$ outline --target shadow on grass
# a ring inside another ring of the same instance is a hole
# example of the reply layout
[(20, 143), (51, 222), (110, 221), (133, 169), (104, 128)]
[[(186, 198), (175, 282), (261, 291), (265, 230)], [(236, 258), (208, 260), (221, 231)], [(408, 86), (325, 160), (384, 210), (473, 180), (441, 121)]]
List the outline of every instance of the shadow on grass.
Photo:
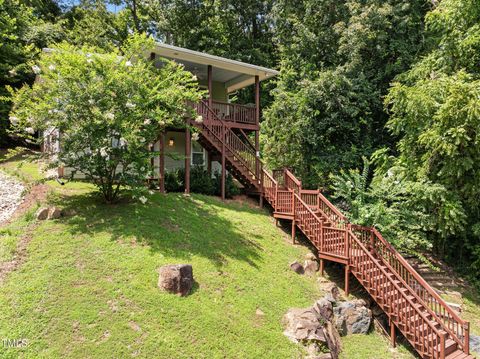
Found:
[(72, 234), (85, 234), (93, 236), (99, 234), (108, 234), (113, 242), (132, 241), (140, 245), (147, 245), (152, 252), (159, 252), (166, 256), (175, 257), (179, 260), (188, 260), (193, 256), (199, 256), (209, 259), (218, 268), (226, 264), (230, 258), (246, 262), (255, 268), (261, 259), (259, 253), (262, 249), (260, 244), (252, 238), (258, 239), (262, 237), (254, 234), (250, 238), (246, 238), (242, 232), (242, 226), (248, 226), (248, 223), (236, 223), (225, 218), (225, 214), (218, 213), (223, 209), (232, 209), (236, 211), (261, 215), (257, 210), (233, 204), (225, 204), (215, 197), (199, 196), (186, 197), (180, 194), (161, 195), (156, 193), (145, 206), (138, 203), (120, 203), (112, 205), (105, 205), (98, 196), (92, 193), (87, 194), (62, 196), (52, 200), (67, 211), (75, 211), (75, 216), (66, 219), (69, 225), (69, 229)]

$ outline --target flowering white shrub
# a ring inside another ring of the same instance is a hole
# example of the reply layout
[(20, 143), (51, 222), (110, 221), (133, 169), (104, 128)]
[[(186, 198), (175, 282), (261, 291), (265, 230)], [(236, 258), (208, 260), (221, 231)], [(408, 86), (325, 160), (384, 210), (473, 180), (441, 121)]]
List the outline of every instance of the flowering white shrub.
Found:
[(182, 125), (185, 115), (196, 116), (186, 105), (187, 101), (199, 101), (202, 95), (192, 75), (174, 62), (165, 60), (165, 65), (157, 69), (145, 54), (154, 48), (154, 41), (140, 35), (132, 35), (121, 52), (103, 54), (92, 48), (77, 48), (67, 44), (61, 45), (52, 52), (42, 55), (38, 65), (33, 66), (33, 71), (41, 76), (41, 80), (12, 93), (14, 98), (14, 108), (9, 119), (19, 134), (30, 140), (42, 141), (43, 137), (36, 139), (32, 135), (38, 131), (46, 133), (58, 130), (61, 152), (51, 158), (53, 166), (65, 166), (73, 169), (72, 178), (76, 172), (81, 172), (98, 187), (107, 202), (115, 201), (122, 189), (133, 190), (135, 197), (144, 203), (146, 191), (145, 180), (154, 173), (151, 164), (151, 156), (158, 156), (158, 152), (151, 152), (148, 145), (156, 141), (160, 132), (167, 126)]

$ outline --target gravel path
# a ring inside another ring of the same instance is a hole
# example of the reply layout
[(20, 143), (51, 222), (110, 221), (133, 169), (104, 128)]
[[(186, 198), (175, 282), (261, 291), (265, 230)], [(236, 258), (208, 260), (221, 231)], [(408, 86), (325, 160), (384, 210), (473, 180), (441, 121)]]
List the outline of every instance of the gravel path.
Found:
[(19, 181), (12, 177), (7, 175), (0, 171), (0, 223), (7, 221), (10, 218), (17, 208), (22, 202), (23, 198), (23, 194), (25, 187)]

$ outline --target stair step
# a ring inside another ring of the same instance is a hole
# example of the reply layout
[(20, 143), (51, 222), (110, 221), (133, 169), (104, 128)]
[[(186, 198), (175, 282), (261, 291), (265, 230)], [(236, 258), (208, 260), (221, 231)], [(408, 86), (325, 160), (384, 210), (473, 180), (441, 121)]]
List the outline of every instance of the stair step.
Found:
[[(456, 351), (458, 347), (456, 342), (450, 338), (445, 341), (445, 356), (451, 354)], [(441, 346), (441, 344), (438, 344), (436, 350), (440, 352)]]
[(445, 359), (476, 359), (471, 355), (469, 355), (458, 349), (457, 350), (450, 354), (445, 357)]

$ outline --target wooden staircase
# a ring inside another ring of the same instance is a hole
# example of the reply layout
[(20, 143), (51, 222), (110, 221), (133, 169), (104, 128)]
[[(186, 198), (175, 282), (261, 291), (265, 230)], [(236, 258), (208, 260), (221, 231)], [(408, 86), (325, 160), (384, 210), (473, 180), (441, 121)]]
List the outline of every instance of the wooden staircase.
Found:
[(300, 229), (317, 250), (323, 269), (323, 259), (345, 264), (346, 290), (348, 294), (348, 276), (353, 274), (385, 312), (389, 319), (393, 343), (395, 336), (395, 328), (401, 331), (422, 358), (435, 359), (458, 359), (473, 358), (469, 353), (469, 323), (461, 319), (409, 264), (391, 244), (387, 242), (375, 228), (358, 226), (350, 223), (344, 215), (318, 190), (304, 190), (300, 181), (287, 169), (277, 170), (271, 173), (266, 170), (247, 138), (236, 133), (209, 108), (207, 101), (194, 105), (204, 121), (190, 123), (200, 130), (200, 142), (209, 150), (221, 155), (230, 171), (241, 183), (267, 200), (272, 207), (274, 217), (292, 220), (292, 236), (294, 240), (296, 228)]

